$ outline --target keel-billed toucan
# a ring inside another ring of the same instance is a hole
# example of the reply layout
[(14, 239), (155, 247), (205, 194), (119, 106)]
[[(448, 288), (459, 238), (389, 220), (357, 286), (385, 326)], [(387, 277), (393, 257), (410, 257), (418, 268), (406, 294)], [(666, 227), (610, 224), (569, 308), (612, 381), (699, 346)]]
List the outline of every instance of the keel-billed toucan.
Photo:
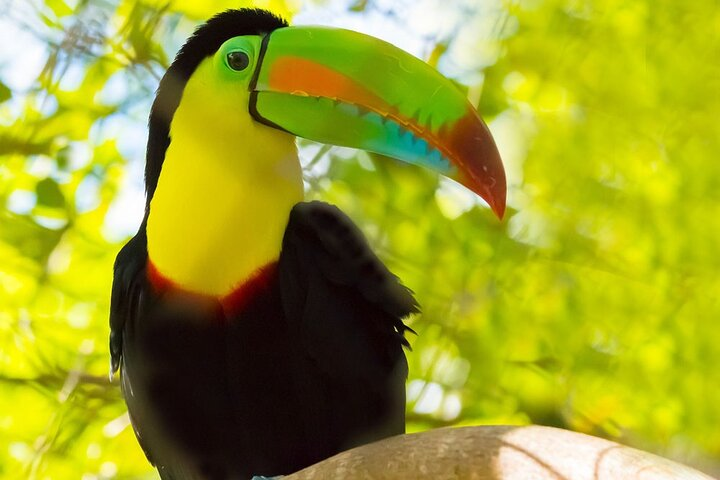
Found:
[(306, 201), (294, 137), (373, 151), (434, 169), (466, 186), (484, 198), (499, 217), (505, 208), (505, 176), (497, 149), (486, 126), (458, 89), (428, 65), (380, 40), (346, 30), (316, 27), (291, 27), (266, 11), (245, 9), (220, 13), (198, 29), (181, 49), (161, 81), (150, 115), (146, 167), (146, 213), (138, 232), (117, 255), (110, 315), (112, 371), (121, 370), (122, 388), (137, 439), (163, 479), (244, 479), (254, 475), (287, 474), (353, 446), (404, 432), (406, 316), (417, 309), (413, 296), (370, 250), (358, 228), (333, 205)]

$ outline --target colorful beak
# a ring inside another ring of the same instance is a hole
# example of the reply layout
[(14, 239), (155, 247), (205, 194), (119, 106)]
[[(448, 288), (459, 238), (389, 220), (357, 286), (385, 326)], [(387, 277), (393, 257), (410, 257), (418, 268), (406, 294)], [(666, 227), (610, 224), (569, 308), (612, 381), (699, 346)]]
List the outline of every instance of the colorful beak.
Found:
[(264, 38), (251, 89), (250, 110), (256, 120), (313, 141), (368, 150), (432, 169), (462, 184), (482, 197), (500, 219), (504, 215), (506, 196), (505, 174), (497, 148), (489, 131), (477, 112), (455, 85), (427, 64), (384, 41), (352, 31), (320, 27), (289, 27), (276, 30)]

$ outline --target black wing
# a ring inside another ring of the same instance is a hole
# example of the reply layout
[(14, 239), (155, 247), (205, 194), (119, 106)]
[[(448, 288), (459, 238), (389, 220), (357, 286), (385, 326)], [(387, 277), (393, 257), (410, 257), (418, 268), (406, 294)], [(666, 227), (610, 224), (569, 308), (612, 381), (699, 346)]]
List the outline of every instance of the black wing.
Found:
[(138, 234), (134, 237), (121, 249), (116, 258), (111, 296), (110, 315), (110, 342), (111, 364), (110, 370), (111, 376), (119, 369), (122, 361), (123, 333), (126, 323), (137, 316), (140, 312), (140, 306), (147, 284), (144, 274), (147, 258), (147, 244), (144, 224)]
[(408, 366), (402, 349), (409, 345), (403, 334), (410, 328), (403, 324), (403, 318), (419, 310), (412, 294), (382, 263), (370, 249), (360, 230), (336, 207), (320, 202), (299, 203), (293, 208), (285, 234), (279, 264), (279, 279), (282, 304), (290, 328), (304, 352), (324, 378), (320, 385), (324, 389), (332, 419), (322, 424), (333, 424), (347, 438), (349, 432), (358, 431), (357, 437), (349, 439), (348, 447), (404, 432), (405, 384)]
[[(110, 345), (111, 361), (110, 372), (111, 378), (118, 370), (122, 368), (121, 385), (127, 404), (133, 400), (125, 393), (132, 390), (130, 384), (130, 376), (125, 373), (124, 357), (127, 348), (126, 339), (128, 327), (132, 330), (139, 316), (143, 316), (149, 287), (145, 273), (147, 258), (147, 243), (144, 223), (138, 233), (121, 249), (116, 258), (111, 296), (110, 315)], [(131, 418), (133, 428), (139, 443), (149, 461), (154, 464), (150, 451), (138, 430), (136, 419)]]
[(162, 480), (172, 480), (193, 479), (198, 478), (192, 469), (188, 468), (188, 461), (173, 450), (169, 443), (164, 441), (163, 429), (158, 423), (146, 390), (147, 378), (143, 378), (144, 374), (153, 376), (155, 365), (141, 365), (147, 356), (143, 355), (144, 345), (139, 344), (138, 327), (148, 323), (148, 313), (156, 303), (146, 274), (147, 258), (147, 239), (144, 221), (137, 234), (120, 250), (115, 260), (110, 310), (110, 330), (111, 376), (121, 370), (121, 386), (130, 416), (131, 424), (139, 444), (150, 463), (157, 467)]

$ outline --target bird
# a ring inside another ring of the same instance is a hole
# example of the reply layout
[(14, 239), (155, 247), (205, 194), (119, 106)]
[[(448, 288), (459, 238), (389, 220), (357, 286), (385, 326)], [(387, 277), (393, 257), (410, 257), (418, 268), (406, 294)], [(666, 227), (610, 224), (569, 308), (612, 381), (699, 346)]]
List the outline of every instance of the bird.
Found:
[(161, 79), (150, 111), (145, 173), (145, 213), (137, 233), (119, 250), (114, 266), (110, 308), (110, 376), (119, 372), (120, 384), (137, 441), (163, 480), (241, 479), (288, 474), (350, 448), (405, 432), (405, 384), (407, 377), (408, 317), (419, 309), (413, 293), (375, 256), (359, 228), (337, 207), (320, 201), (306, 201), (296, 138), (366, 150), (432, 169), (474, 191), (501, 219), (505, 208), (505, 175), (498, 150), (487, 126), (456, 85), (419, 59), (379, 39), (345, 29), (293, 25), (262, 9), (238, 9), (221, 12), (200, 25), (184, 44)]

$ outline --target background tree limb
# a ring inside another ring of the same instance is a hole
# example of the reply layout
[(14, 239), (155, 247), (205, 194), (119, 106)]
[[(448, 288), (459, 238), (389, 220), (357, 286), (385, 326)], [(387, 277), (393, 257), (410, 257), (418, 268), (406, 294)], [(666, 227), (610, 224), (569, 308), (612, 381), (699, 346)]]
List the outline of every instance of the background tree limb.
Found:
[(561, 429), (539, 426), (477, 426), (479, 427), (448, 428), (394, 437), (347, 451), (287, 477), (286, 480), (306, 480), (336, 478), (376, 480), (406, 479), (425, 480), (518, 480), (522, 479), (545, 480), (620, 480), (655, 479), (708, 480), (712, 478), (685, 466), (652, 454), (603, 439)]

